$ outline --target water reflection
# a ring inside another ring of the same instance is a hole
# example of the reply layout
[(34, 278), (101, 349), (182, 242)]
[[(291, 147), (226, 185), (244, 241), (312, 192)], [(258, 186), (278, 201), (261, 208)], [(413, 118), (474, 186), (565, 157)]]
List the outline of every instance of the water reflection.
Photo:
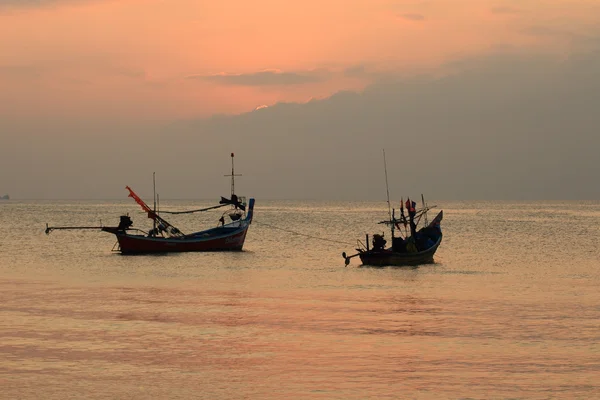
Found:
[[(63, 210), (66, 217), (82, 222), (94, 215), (122, 213), (121, 205), (85, 203), (9, 205), (0, 216), (0, 229), (7, 233), (1, 246), (6, 255), (0, 262), (0, 363), (3, 397), (24, 399), (105, 398), (308, 398), (434, 398), (595, 398), (600, 392), (596, 376), (600, 366), (600, 334), (596, 326), (600, 315), (600, 277), (598, 253), (587, 250), (598, 247), (600, 208), (599, 204), (570, 205), (570, 212), (562, 212), (564, 204), (481, 203), (445, 205), (445, 238), (432, 265), (413, 267), (344, 267), (339, 248), (329, 243), (288, 236), (258, 225), (250, 229), (244, 253), (213, 253), (128, 257), (110, 254), (112, 239), (101, 236), (37, 236), (30, 233), (48, 213)], [(350, 211), (338, 204), (272, 203), (256, 214), (270, 224), (283, 224), (282, 211), (293, 211), (295, 230), (348, 242), (379, 218), (374, 204), (352, 204)], [(578, 230), (565, 231), (559, 227), (576, 221)], [(323, 233), (323, 215), (327, 215), (327, 232)]]

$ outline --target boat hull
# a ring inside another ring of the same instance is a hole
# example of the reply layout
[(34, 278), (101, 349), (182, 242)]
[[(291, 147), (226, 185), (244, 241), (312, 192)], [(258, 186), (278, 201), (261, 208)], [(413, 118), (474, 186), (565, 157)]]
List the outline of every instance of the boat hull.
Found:
[(402, 253), (394, 252), (390, 249), (380, 250), (370, 250), (362, 252), (359, 256), (363, 265), (384, 267), (385, 266), (413, 266), (433, 263), (435, 253), (441, 242), (443, 236), (440, 236), (437, 242), (433, 246), (426, 250), (415, 253)]
[(253, 209), (255, 201), (252, 197), (249, 202), (248, 212), (245, 219), (214, 228), (179, 237), (165, 237), (147, 236), (136, 234), (131, 234), (115, 228), (103, 228), (103, 230), (114, 234), (117, 238), (121, 254), (129, 255), (132, 254), (150, 254), (180, 252), (237, 251), (241, 251), (244, 245), (246, 234), (253, 218)]
[(121, 254), (145, 254), (158, 253), (181, 252), (197, 252), (220, 251), (242, 251), (245, 240), (248, 225), (234, 231), (228, 231), (224, 230), (220, 235), (216, 228), (211, 237), (203, 237), (200, 235), (193, 235), (188, 237), (178, 238), (166, 238), (148, 237), (140, 235), (122, 234), (116, 234), (119, 245)]

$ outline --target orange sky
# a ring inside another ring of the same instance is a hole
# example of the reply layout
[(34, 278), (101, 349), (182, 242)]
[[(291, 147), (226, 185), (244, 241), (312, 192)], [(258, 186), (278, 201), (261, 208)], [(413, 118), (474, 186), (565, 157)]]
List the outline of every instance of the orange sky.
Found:
[(500, 48), (510, 48), (522, 51), (551, 51), (563, 53), (585, 43), (586, 36), (599, 28), (600, 4), (597, 0), (558, 1), (554, 0), (511, 1), (467, 0), (398, 1), (388, 0), (257, 0), (253, 1), (227, 0), (216, 2), (184, 0), (46, 0), (43, 5), (26, 6), (27, 0), (14, 1), (12, 6), (0, 1), (0, 99), (3, 105), (0, 115), (26, 117), (42, 115), (140, 117), (164, 119), (210, 115), (216, 113), (237, 113), (282, 101), (300, 101), (327, 96), (344, 89), (360, 89), (384, 74), (395, 75), (437, 71), (445, 61), (474, 56)]

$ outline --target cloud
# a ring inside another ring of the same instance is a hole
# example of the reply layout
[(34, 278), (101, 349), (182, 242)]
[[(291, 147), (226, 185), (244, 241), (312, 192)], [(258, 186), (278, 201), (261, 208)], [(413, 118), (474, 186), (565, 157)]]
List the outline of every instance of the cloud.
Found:
[[(134, 127), (88, 124), (91, 130), (76, 140), (61, 136), (65, 132), (79, 132), (82, 128), (75, 123), (66, 126), (36, 118), (8, 125), (8, 117), (0, 122), (0, 134), (9, 135), (18, 146), (0, 146), (0, 159), (7, 168), (0, 168), (0, 181), (11, 182), (15, 196), (122, 197), (122, 182), (147, 181), (147, 170), (130, 167), (158, 158), (165, 184), (164, 193), (187, 198), (229, 190), (215, 169), (225, 159), (223, 170), (227, 170), (227, 156), (232, 150), (243, 157), (241, 187), (261, 198), (381, 199), (385, 189), (381, 171), (381, 149), (385, 146), (394, 196), (425, 192), (430, 198), (484, 199), (558, 199), (563, 198), (600, 199), (600, 186), (591, 184), (600, 174), (597, 152), (600, 140), (595, 130), (600, 124), (600, 114), (595, 110), (600, 102), (600, 52), (557, 60), (553, 56), (519, 50), (504, 49), (489, 55), (466, 58), (447, 66), (453, 73), (441, 78), (382, 79), (361, 92), (342, 92), (330, 97), (301, 104), (275, 104), (247, 114), (145, 127), (137, 120)], [(333, 66), (326, 70), (308, 72), (294, 71), (299, 75), (314, 74), (324, 79), (341, 75), (368, 77), (379, 70), (373, 64), (359, 64), (344, 70)], [(205, 181), (202, 194), (181, 183), (187, 181)], [(20, 74), (37, 71), (5, 66), (7, 73)], [(112, 154), (109, 165), (94, 155), (102, 153)], [(61, 152), (61, 168), (50, 155)], [(280, 78), (277, 71), (268, 71), (268, 79)]]
[[(452, 64), (456, 72), (441, 78), (398, 79), (372, 85), (362, 92), (343, 92), (326, 99), (300, 104), (276, 104), (258, 113), (251, 113), (209, 121), (199, 121), (190, 131), (190, 140), (202, 131), (202, 139), (211, 138), (213, 144), (224, 148), (233, 140), (244, 140), (247, 154), (256, 154), (256, 160), (249, 167), (258, 178), (252, 188), (266, 197), (283, 198), (370, 198), (382, 194), (380, 149), (385, 146), (387, 154), (398, 154), (402, 157), (388, 159), (388, 166), (395, 179), (401, 180), (404, 193), (426, 193), (435, 198), (508, 199), (600, 199), (600, 189), (589, 184), (600, 172), (595, 153), (600, 141), (594, 130), (600, 123), (600, 115), (594, 109), (600, 101), (600, 52), (575, 56), (563, 61), (550, 55), (503, 52), (464, 60)], [(358, 66), (348, 72), (365, 74), (368, 69)], [(268, 155), (263, 150), (267, 141), (270, 149)], [(220, 136), (227, 138), (222, 145), (217, 142)], [(311, 182), (299, 186), (295, 182)]]
[(369, 74), (365, 65), (357, 65), (355, 66), (349, 67), (344, 70), (344, 75), (348, 77), (358, 78), (362, 78)]
[(391, 69), (383, 69), (373, 65), (360, 64), (346, 68), (342, 72), (343, 76), (347, 78), (351, 78), (365, 80), (371, 83), (385, 81), (394, 81), (400, 79), (401, 76), (398, 71)]
[[(600, 100), (600, 51), (562, 58), (531, 52), (506, 51), (466, 58), (449, 66), (453, 73), (440, 78), (428, 77), (379, 81), (361, 92), (342, 92), (328, 98), (302, 103), (280, 103), (241, 115), (143, 125), (143, 121), (121, 126), (106, 118), (97, 123), (86, 123), (86, 135), (79, 135), (80, 121), (50, 122), (37, 118), (10, 123), (8, 118), (0, 122), (0, 135), (10, 135), (12, 146), (0, 146), (0, 181), (11, 183), (8, 190), (15, 197), (122, 198), (123, 183), (147, 182), (148, 170), (135, 165), (147, 166), (147, 160), (160, 159), (161, 193), (180, 198), (192, 198), (229, 189), (219, 170), (227, 171), (229, 154), (233, 151), (240, 157), (240, 192), (262, 198), (372, 199), (385, 199), (385, 183), (382, 176), (381, 148), (386, 148), (392, 198), (423, 193), (434, 199), (600, 199), (600, 186), (591, 184), (600, 174), (597, 152), (600, 142), (596, 130), (600, 123), (600, 114), (596, 110)], [(346, 69), (349, 74), (368, 75), (372, 69), (368, 64)], [(202, 191), (184, 182), (203, 181)], [(96, 154), (111, 154), (111, 164)], [(61, 163), (55, 163), (52, 154), (61, 153)]]
[(223, 73), (212, 75), (192, 75), (187, 77), (187, 79), (196, 79), (223, 84), (227, 85), (244, 86), (274, 86), (297, 85), (320, 82), (325, 80), (330, 76), (330, 72), (326, 70), (317, 70), (302, 72), (285, 72), (277, 70), (266, 70), (252, 73), (240, 74), (231, 74)]
[(421, 14), (413, 13), (408, 13), (404, 14), (399, 14), (398, 17), (405, 20), (414, 21), (421, 21), (425, 20), (425, 16)]
[(568, 42), (575, 48), (588, 51), (594, 51), (600, 47), (600, 26), (596, 25), (588, 26), (581, 26), (575, 27), (579, 31), (551, 27), (542, 25), (531, 25), (520, 30), (521, 34), (552, 40), (563, 40)]

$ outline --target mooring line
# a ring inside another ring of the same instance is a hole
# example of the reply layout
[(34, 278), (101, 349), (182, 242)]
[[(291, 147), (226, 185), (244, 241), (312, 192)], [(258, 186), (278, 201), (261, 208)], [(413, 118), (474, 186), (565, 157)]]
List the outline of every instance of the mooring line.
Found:
[(267, 223), (259, 222), (255, 220), (252, 220), (253, 225), (254, 223), (265, 226), (275, 229), (284, 231), (290, 233), (314, 239), (331, 242), (341, 244), (352, 246), (353, 246), (353, 244), (348, 242), (344, 242), (331, 239), (324, 238), (311, 235), (305, 234), (295, 231), (288, 229), (275, 226)]

